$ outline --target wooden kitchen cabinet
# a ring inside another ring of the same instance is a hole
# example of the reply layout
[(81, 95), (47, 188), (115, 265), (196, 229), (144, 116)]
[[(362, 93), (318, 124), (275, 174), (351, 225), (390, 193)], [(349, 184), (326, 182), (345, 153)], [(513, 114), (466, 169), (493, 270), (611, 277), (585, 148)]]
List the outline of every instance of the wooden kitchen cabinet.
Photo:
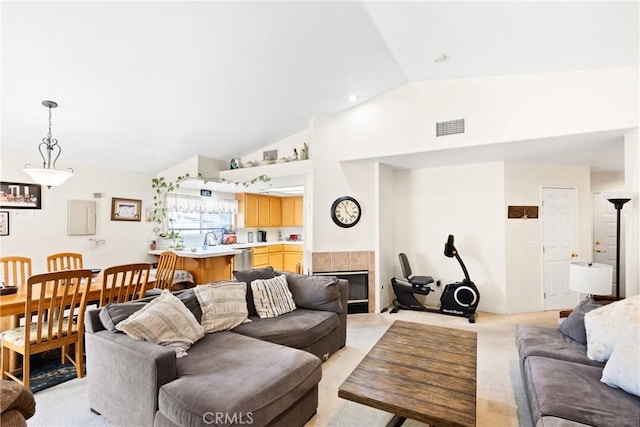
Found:
[(283, 270), (283, 245), (255, 246), (253, 253), (253, 268), (262, 268), (272, 266), (276, 270)]
[(253, 268), (263, 268), (269, 266), (269, 252), (267, 246), (258, 246), (254, 247), (253, 254)]
[(282, 225), (281, 210), (281, 197), (269, 197), (269, 215), (270, 213), (269, 222), (269, 226), (274, 227), (278, 227)]
[(239, 193), (237, 196), (238, 203), (237, 226), (242, 228), (255, 227), (278, 227), (282, 225), (281, 212), (281, 202), (279, 197), (270, 196), (247, 193)]
[(276, 270), (283, 270), (283, 245), (274, 245), (272, 246), (268, 246), (268, 260), (269, 264)]
[(181, 270), (185, 270), (191, 273), (194, 277), (196, 285), (203, 284), (223, 280), (229, 280), (233, 278), (232, 271), (233, 259), (234, 255), (228, 255), (224, 256), (219, 256), (200, 258), (193, 258), (186, 256), (179, 256), (176, 265), (176, 269)]
[(303, 196), (297, 196), (295, 197), (285, 197), (281, 198), (282, 208), (282, 226), (294, 226), (299, 227), (303, 226)]
[(294, 219), (294, 226), (298, 226), (301, 227), (303, 226), (303, 209), (304, 205), (303, 198), (302, 196), (298, 197), (294, 197), (294, 210), (295, 214)]
[(270, 200), (269, 196), (258, 196), (259, 200), (258, 209), (258, 226), (265, 227), (270, 225)]
[(248, 193), (238, 193), (237, 196), (238, 203), (237, 226), (240, 227), (259, 227), (259, 195)]
[(299, 245), (284, 245), (283, 256), (283, 270), (291, 272), (298, 272), (297, 267), (299, 263), (302, 263), (303, 257), (303, 247)]

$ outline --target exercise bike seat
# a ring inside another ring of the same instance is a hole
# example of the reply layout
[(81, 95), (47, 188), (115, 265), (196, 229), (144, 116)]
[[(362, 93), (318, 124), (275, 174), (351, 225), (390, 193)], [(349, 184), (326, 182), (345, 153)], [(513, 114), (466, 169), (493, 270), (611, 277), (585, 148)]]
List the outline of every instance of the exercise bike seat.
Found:
[(413, 285), (423, 286), (434, 282), (434, 279), (430, 276), (414, 276), (406, 279)]
[(431, 291), (427, 284), (433, 283), (434, 279), (430, 276), (411, 276), (412, 271), (405, 253), (400, 253), (399, 258), (403, 275), (406, 281), (410, 283), (414, 289), (422, 291)]

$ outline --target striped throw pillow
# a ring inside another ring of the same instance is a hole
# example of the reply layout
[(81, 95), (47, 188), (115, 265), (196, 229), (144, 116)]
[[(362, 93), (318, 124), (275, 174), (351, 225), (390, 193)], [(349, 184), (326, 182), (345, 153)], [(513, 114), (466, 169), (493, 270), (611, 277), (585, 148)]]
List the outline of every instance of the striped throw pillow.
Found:
[(165, 289), (160, 296), (156, 298), (126, 319), (117, 324), (116, 328), (137, 340), (147, 340), (173, 349), (176, 353), (176, 357), (182, 357), (187, 355), (186, 350), (204, 336), (204, 328), (197, 321), (195, 317), (178, 298)]
[(227, 281), (195, 286), (194, 291), (202, 310), (202, 316), (201, 323), (207, 333), (209, 333), (231, 329), (245, 322), (249, 322), (246, 295), (246, 286), (245, 282)]
[(273, 318), (297, 309), (292, 294), (289, 289), (285, 275), (280, 275), (270, 279), (258, 279), (251, 282), (254, 302), (258, 316), (261, 318)]

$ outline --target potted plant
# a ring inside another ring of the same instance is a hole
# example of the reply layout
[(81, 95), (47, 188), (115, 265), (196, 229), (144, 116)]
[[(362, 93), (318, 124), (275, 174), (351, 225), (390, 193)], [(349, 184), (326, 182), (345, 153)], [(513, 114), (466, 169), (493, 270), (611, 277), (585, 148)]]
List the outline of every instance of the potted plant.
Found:
[(168, 232), (163, 232), (159, 234), (160, 238), (171, 241), (170, 248), (179, 250), (183, 248), (183, 244), (184, 240), (183, 236), (178, 232), (174, 231), (170, 231)]

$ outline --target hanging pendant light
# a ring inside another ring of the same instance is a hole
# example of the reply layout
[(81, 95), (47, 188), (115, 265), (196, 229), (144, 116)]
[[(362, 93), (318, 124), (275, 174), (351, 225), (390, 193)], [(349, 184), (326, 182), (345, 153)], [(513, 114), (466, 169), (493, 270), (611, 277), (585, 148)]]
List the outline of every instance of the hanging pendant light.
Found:
[[(49, 130), (47, 135), (39, 145), (39, 151), (43, 160), (43, 169), (30, 168), (31, 164), (26, 164), (23, 171), (29, 175), (36, 182), (49, 188), (62, 184), (69, 178), (73, 176), (73, 171), (70, 167), (67, 171), (57, 170), (55, 167), (56, 161), (60, 156), (62, 151), (57, 139), (52, 137), (51, 128), (51, 109), (59, 107), (56, 102), (44, 100), (41, 104), (49, 109)], [(56, 156), (52, 159), (52, 154)], [(46, 157), (44, 150), (46, 150)]]

